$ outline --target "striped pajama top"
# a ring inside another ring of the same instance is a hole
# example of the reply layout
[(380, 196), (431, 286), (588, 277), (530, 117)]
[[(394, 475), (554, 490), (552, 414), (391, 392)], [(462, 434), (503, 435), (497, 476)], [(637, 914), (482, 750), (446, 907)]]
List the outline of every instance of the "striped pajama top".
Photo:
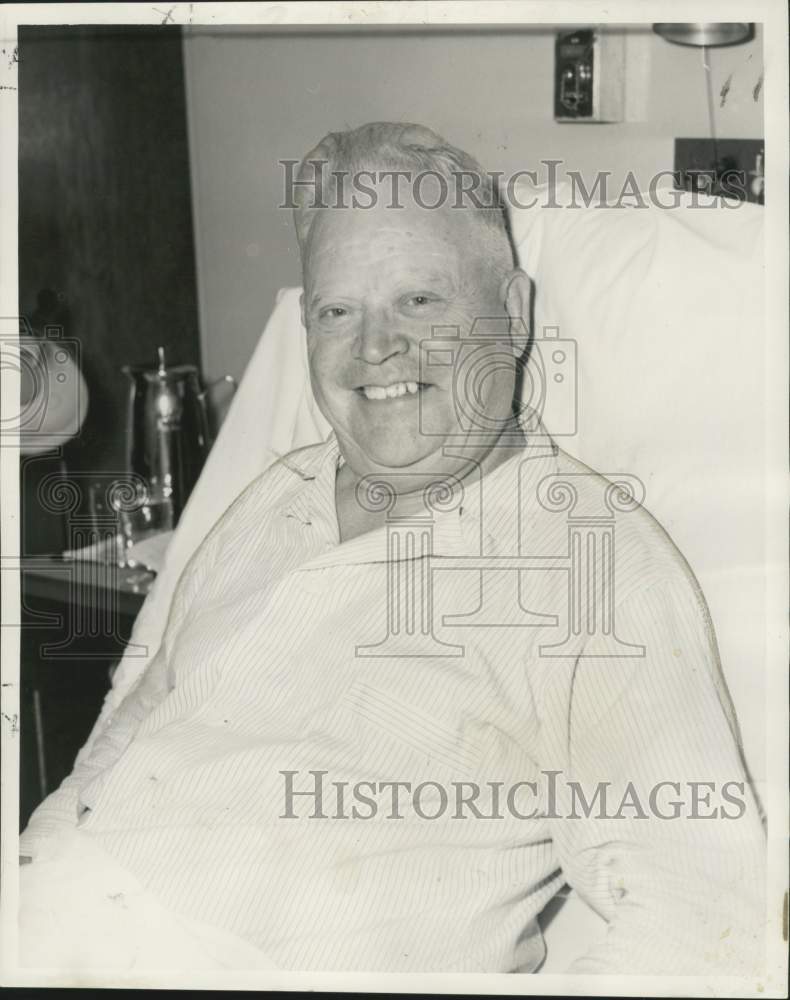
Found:
[(160, 651), (70, 777), (37, 811), (25, 837), (65, 823), (77, 823), (172, 909), (239, 934), (287, 970), (507, 972), (538, 969), (545, 951), (536, 916), (567, 882), (609, 922), (605, 937), (570, 972), (733, 974), (759, 966), (763, 842), (758, 810), (740, 762), (735, 726), (704, 601), (683, 558), (645, 508), (624, 502), (622, 492), (551, 444), (519, 450), (482, 479), (466, 478), (461, 496), (439, 498), (421, 521), (398, 519), (396, 503), (385, 526), (340, 543), (333, 488), (341, 454), (333, 435), (325, 443), (294, 452), (256, 479), (225, 513), (190, 562), (177, 588)]

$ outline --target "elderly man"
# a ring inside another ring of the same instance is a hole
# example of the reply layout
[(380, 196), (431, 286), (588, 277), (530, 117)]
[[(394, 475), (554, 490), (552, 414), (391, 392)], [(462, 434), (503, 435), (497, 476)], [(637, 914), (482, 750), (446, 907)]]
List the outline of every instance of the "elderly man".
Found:
[[(476, 162), (424, 127), (378, 123), (326, 137), (299, 168), (295, 217), (304, 275), (303, 311), (314, 394), (334, 433), (324, 443), (292, 453), (251, 484), (206, 537), (178, 584), (161, 650), (71, 777), (38, 811), (23, 839), (23, 932), (31, 962), (50, 962), (35, 915), (60, 898), (61, 945), (78, 913), (112, 928), (120, 910), (106, 901), (137, 901), (182, 962), (206, 946), (222, 965), (317, 970), (536, 972), (545, 954), (537, 917), (567, 882), (608, 922), (607, 934), (569, 970), (580, 973), (750, 974), (760, 968), (762, 834), (757, 807), (744, 775), (704, 601), (680, 553), (623, 484), (615, 486), (559, 451), (533, 411), (519, 406), (522, 363), (529, 349), (530, 280), (516, 265), (505, 218), (491, 183)], [(140, 965), (160, 960), (143, 918), (106, 938), (131, 935)], [(354, 198), (361, 175), (377, 197)], [(410, 181), (434, 179), (440, 198)], [(393, 196), (393, 175), (407, 180)]]

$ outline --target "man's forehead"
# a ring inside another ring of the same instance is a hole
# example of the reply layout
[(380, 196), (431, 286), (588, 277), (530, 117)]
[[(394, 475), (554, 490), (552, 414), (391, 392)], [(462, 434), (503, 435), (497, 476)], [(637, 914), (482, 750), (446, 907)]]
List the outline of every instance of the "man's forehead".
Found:
[(410, 253), (420, 254), (420, 267), (430, 266), (433, 259), (436, 272), (446, 271), (452, 259), (473, 257), (475, 245), (483, 249), (483, 233), (479, 222), (470, 217), (470, 211), (444, 209), (430, 210), (413, 205), (398, 207), (376, 205), (371, 208), (352, 207), (315, 209), (304, 261), (310, 268), (330, 266), (346, 258), (370, 253), (383, 258), (391, 254), (408, 257)]
[(349, 229), (375, 229), (384, 227), (393, 230), (409, 229), (424, 232), (450, 232), (461, 229), (477, 221), (474, 216), (475, 210), (470, 208), (454, 208), (446, 204), (433, 208), (418, 204), (407, 198), (396, 204), (390, 204), (382, 199), (370, 206), (356, 205), (329, 206), (312, 209), (313, 219), (311, 228), (324, 227), (336, 225)]

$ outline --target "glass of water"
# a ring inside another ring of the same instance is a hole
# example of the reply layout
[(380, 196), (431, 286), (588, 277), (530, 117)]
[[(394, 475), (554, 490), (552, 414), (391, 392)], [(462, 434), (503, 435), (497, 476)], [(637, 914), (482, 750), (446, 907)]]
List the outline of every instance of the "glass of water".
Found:
[(149, 538), (173, 529), (173, 509), (171, 491), (164, 487), (152, 486), (146, 489), (138, 503), (119, 505), (117, 509), (120, 523), (118, 565), (123, 567), (138, 568), (145, 568), (143, 564), (128, 555), (133, 546)]

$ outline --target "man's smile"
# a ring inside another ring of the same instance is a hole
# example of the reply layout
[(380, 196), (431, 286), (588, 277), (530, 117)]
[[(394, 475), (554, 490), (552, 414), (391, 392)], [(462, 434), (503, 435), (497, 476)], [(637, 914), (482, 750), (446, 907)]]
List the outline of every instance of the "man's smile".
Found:
[(429, 384), (416, 381), (397, 381), (384, 385), (367, 384), (357, 387), (354, 391), (371, 401), (391, 400), (406, 396), (416, 396), (421, 392), (429, 388)]

